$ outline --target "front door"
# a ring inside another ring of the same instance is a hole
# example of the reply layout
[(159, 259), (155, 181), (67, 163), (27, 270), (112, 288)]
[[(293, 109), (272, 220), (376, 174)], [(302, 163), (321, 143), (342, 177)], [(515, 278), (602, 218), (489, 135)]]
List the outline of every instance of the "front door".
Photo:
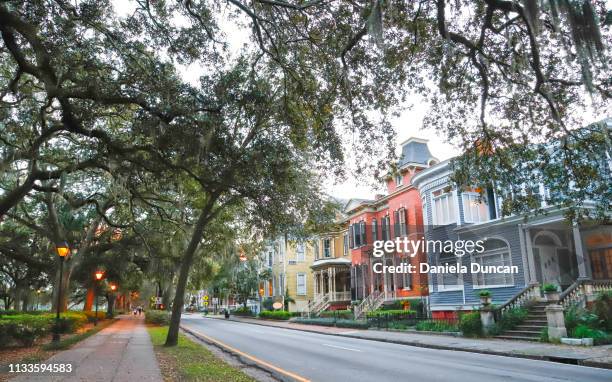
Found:
[(590, 257), (593, 276), (593, 279), (612, 279), (612, 246), (607, 248), (603, 248), (593, 249), (589, 250), (589, 255)]
[(559, 262), (555, 247), (551, 246), (538, 246), (533, 248), (533, 252), (535, 261), (537, 279), (541, 284), (550, 283), (561, 284)]

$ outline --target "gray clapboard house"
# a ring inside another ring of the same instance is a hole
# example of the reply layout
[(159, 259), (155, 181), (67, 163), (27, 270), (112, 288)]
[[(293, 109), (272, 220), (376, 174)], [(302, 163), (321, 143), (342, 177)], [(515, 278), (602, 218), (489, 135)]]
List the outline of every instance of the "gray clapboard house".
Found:
[[(483, 190), (453, 187), (450, 178), (452, 171), (452, 160), (447, 160), (422, 171), (412, 179), (413, 185), (418, 188), (422, 201), (425, 238), (429, 240), (483, 240), (484, 251), (461, 256), (437, 250), (427, 252), (427, 260), (430, 265), (461, 264), (470, 268), (471, 263), (518, 268), (518, 273), (449, 273), (429, 274), (429, 296), (432, 315), (436, 318), (456, 317), (457, 312), (473, 310), (479, 306), (479, 291), (486, 289), (492, 293), (494, 304), (502, 306), (515, 306), (518, 302), (536, 299), (540, 294), (540, 286), (546, 283), (557, 284), (561, 290), (562, 305), (567, 306), (573, 303), (584, 303), (599, 291), (612, 289), (612, 226), (596, 224), (577, 226), (568, 222), (564, 215), (564, 210), (547, 204), (547, 191), (542, 184), (530, 185), (540, 193), (543, 213), (531, 216), (501, 216), (501, 198), (491, 189)], [(611, 170), (610, 153), (602, 153), (608, 164), (602, 167), (607, 171)], [(612, 120), (607, 120), (608, 127), (612, 130)]]

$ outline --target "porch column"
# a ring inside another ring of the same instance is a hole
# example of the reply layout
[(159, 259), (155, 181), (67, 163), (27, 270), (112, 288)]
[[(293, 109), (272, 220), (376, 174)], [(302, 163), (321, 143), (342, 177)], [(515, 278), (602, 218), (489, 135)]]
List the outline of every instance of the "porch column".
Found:
[(535, 260), (533, 252), (531, 235), (528, 226), (525, 226), (524, 230), (525, 234), (525, 242), (527, 251), (527, 255), (529, 267), (530, 283), (537, 283), (537, 277), (535, 265)]
[(578, 272), (578, 279), (588, 279), (589, 277), (583, 245), (582, 239), (579, 227), (577, 223), (574, 223), (572, 227), (574, 243), (577, 260)]
[(314, 295), (314, 299), (317, 299), (318, 293), (318, 285), (317, 280), (318, 282), (317, 273), (318, 272), (314, 272), (313, 275), (313, 285)]

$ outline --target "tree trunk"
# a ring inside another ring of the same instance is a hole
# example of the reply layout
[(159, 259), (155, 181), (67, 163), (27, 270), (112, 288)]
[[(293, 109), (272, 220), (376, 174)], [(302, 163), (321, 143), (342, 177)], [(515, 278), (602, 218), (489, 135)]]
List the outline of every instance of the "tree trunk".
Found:
[(94, 301), (94, 290), (92, 286), (88, 286), (87, 292), (83, 310), (86, 311), (92, 311), (92, 309)]
[(193, 262), (194, 256), (202, 237), (204, 229), (211, 216), (209, 214), (214, 204), (213, 199), (202, 211), (196, 224), (190, 241), (182, 260), (174, 301), (172, 308), (172, 313), (165, 346), (176, 346), (178, 342), (178, 337), (180, 321), (184, 300), (185, 291), (190, 269)]

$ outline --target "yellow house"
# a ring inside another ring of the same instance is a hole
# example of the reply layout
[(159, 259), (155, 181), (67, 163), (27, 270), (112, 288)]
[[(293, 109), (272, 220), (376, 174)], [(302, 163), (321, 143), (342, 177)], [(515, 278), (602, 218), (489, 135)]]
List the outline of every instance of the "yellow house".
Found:
[(307, 241), (288, 239), (284, 237), (278, 237), (267, 245), (261, 258), (263, 265), (271, 271), (271, 279), (263, 283), (260, 289), (264, 298), (272, 297), (274, 301), (283, 303), (288, 297), (295, 302), (289, 302), (289, 311), (296, 312), (302, 312), (306, 310), (309, 303), (313, 300), (314, 292), (313, 275), (310, 268), (314, 261), (315, 253), (312, 241)]

